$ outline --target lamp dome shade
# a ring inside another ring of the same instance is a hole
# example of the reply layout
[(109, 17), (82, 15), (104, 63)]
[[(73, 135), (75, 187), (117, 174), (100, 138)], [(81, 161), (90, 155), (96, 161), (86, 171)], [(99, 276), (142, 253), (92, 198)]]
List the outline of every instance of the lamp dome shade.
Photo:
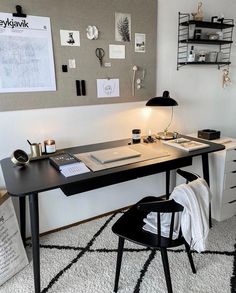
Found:
[(154, 97), (148, 100), (146, 104), (146, 106), (176, 106), (179, 104), (176, 101), (169, 96), (169, 91), (164, 91), (162, 96), (160, 97)]

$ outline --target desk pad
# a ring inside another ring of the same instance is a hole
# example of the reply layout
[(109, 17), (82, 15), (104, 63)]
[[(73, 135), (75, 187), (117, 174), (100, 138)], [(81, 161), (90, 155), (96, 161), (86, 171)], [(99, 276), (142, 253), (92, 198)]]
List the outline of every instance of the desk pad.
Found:
[(136, 145), (129, 145), (129, 149), (130, 148), (141, 153), (141, 156), (133, 158), (121, 160), (113, 162), (107, 163), (102, 164), (91, 156), (91, 152), (90, 152), (75, 154), (75, 156), (83, 162), (84, 162), (86, 166), (90, 168), (93, 172), (98, 171), (116, 167), (125, 165), (144, 161), (169, 156), (168, 152), (157, 150), (150, 145), (138, 144), (134, 144)]

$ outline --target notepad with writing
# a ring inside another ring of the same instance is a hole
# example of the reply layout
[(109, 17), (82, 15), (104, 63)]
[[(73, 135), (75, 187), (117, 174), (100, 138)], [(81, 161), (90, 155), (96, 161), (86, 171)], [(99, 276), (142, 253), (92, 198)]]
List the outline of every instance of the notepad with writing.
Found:
[(61, 173), (66, 177), (74, 176), (77, 175), (85, 173), (90, 172), (90, 169), (82, 162), (76, 162), (78, 163), (74, 163), (62, 166), (60, 170)]

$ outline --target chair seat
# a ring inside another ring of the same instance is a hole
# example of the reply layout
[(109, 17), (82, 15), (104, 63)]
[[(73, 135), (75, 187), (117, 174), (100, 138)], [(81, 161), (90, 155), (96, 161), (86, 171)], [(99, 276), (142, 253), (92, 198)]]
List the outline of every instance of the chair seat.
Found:
[(117, 235), (128, 240), (140, 245), (153, 248), (166, 247), (173, 247), (178, 246), (184, 244), (184, 239), (182, 236), (175, 240), (169, 241), (169, 238), (161, 237), (160, 241), (159, 243), (157, 235), (147, 231), (143, 230), (144, 223), (143, 220), (147, 216), (148, 212), (140, 211), (137, 207), (140, 203), (156, 201), (162, 201), (164, 198), (158, 197), (149, 196), (144, 198), (137, 203), (131, 208), (123, 215), (117, 221), (112, 227), (112, 231)]

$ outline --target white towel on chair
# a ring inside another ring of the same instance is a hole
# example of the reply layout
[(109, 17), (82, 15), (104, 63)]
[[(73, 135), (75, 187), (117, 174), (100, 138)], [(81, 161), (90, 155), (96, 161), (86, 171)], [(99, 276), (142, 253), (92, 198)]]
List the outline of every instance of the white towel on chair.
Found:
[(209, 230), (209, 203), (211, 199), (211, 193), (209, 188), (205, 180), (201, 178), (197, 179), (187, 184), (182, 184), (176, 187), (169, 198), (173, 199), (184, 207), (181, 217), (181, 228), (183, 236), (192, 249), (202, 253), (206, 248), (206, 242)]
[[(181, 227), (182, 234), (186, 241), (190, 246), (190, 248), (200, 252), (204, 251), (206, 248), (206, 243), (209, 230), (209, 203), (211, 199), (211, 193), (207, 183), (204, 179), (199, 178), (187, 184), (182, 184), (176, 187), (171, 194), (170, 199), (172, 199), (183, 206), (184, 208), (183, 212), (176, 213), (175, 216), (174, 229), (172, 239), (176, 239), (178, 237), (180, 228)], [(145, 222), (143, 229), (152, 233), (157, 234), (157, 212), (150, 212), (147, 216), (143, 221)], [(161, 213), (161, 236), (165, 237), (169, 237), (169, 233), (171, 217), (171, 213)]]
[[(157, 234), (157, 213), (155, 212), (150, 212), (144, 220), (143, 220), (145, 224), (143, 227), (143, 229), (147, 231), (152, 233)], [(170, 224), (171, 220), (171, 213), (160, 213), (161, 223), (161, 236), (164, 237), (169, 237)], [(177, 213), (176, 212), (175, 217), (173, 232), (172, 239), (177, 239), (179, 235), (180, 228), (180, 224), (179, 215), (181, 213)]]

